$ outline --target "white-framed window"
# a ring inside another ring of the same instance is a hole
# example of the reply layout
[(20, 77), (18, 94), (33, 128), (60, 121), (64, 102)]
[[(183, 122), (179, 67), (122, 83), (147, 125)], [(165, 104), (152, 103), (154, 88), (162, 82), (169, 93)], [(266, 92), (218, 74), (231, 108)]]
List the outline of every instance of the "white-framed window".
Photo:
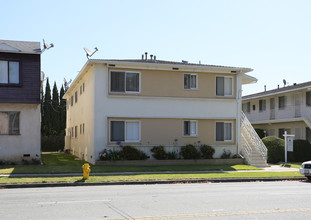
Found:
[(231, 122), (216, 122), (216, 141), (232, 141), (233, 139), (233, 123)]
[(20, 80), (20, 63), (16, 61), (8, 61), (0, 60), (0, 84), (19, 84)]
[(77, 103), (78, 99), (78, 91), (76, 91), (75, 94), (75, 103)]
[(197, 136), (198, 134), (198, 121), (196, 120), (186, 120), (184, 121), (183, 122), (183, 136)]
[(193, 74), (185, 73), (184, 76), (184, 89), (191, 90), (198, 89), (198, 74)]
[(110, 123), (110, 141), (113, 142), (123, 141), (124, 142), (139, 142), (140, 140), (140, 121), (134, 120), (111, 120)]
[(246, 113), (250, 113), (250, 102), (245, 102), (247, 103), (243, 103), (242, 106), (242, 111)]
[(77, 138), (78, 136), (78, 126), (75, 126), (75, 136), (73, 137)]
[(233, 94), (233, 77), (227, 76), (216, 76), (216, 96), (232, 96)]
[(20, 112), (0, 112), (0, 135), (19, 135), (20, 133)]
[(136, 72), (115, 71), (111, 71), (110, 74), (110, 91), (112, 92), (131, 93), (139, 93), (140, 91), (140, 73)]
[(266, 100), (259, 100), (259, 110), (260, 112), (265, 111), (266, 111)]

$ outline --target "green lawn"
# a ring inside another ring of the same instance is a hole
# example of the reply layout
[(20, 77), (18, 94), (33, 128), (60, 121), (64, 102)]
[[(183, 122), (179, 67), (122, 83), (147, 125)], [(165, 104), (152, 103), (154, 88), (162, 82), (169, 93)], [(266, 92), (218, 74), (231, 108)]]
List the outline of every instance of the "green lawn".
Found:
[[(92, 176), (84, 182), (108, 182), (131, 181), (140, 181), (163, 180), (190, 180), (203, 179), (210, 180), (224, 178), (268, 178), (275, 177), (273, 178), (282, 177), (304, 177), (296, 171), (290, 172), (230, 172), (208, 173), (184, 174), (151, 174), (129, 175), (123, 175), (101, 176)], [(75, 176), (73, 177), (18, 177), (0, 177), (0, 184), (10, 184), (33, 183), (56, 183), (67, 182), (72, 183), (81, 181), (82, 176)]]
[(280, 163), (280, 166), (289, 167), (296, 168), (300, 168), (302, 163), (298, 162), (293, 162), (295, 163)]
[[(67, 173), (82, 173), (82, 169), (81, 166), (86, 162), (78, 159), (74, 156), (69, 154), (61, 153), (42, 153), (42, 160), (45, 165), (16, 165), (8, 166), (0, 165), (0, 174), (44, 174)], [(183, 166), (185, 165), (173, 166), (91, 166), (92, 173), (115, 172), (133, 172), (172, 171), (204, 171), (217, 170), (221, 171), (248, 170), (259, 170), (260, 168), (255, 167), (247, 165), (191, 165)]]

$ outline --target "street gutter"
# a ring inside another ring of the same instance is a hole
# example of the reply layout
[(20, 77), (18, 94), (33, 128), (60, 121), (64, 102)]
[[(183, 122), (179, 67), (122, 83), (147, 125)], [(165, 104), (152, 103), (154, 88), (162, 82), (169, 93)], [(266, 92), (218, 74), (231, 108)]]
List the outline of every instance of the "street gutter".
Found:
[(275, 178), (226, 178), (220, 179), (222, 178), (216, 179), (197, 179), (193, 180), (189, 179), (181, 180), (167, 180), (145, 181), (132, 181), (110, 182), (106, 182), (88, 183), (84, 182), (64, 183), (41, 183), (7, 184), (0, 184), (0, 189), (23, 188), (31, 188), (54, 187), (62, 187), (85, 186), (89, 186), (112, 185), (142, 185), (165, 184), (174, 184), (209, 183), (215, 183), (238, 182), (261, 182), (284, 181), (307, 181), (306, 177), (288, 177), (290, 178), (283, 177)]

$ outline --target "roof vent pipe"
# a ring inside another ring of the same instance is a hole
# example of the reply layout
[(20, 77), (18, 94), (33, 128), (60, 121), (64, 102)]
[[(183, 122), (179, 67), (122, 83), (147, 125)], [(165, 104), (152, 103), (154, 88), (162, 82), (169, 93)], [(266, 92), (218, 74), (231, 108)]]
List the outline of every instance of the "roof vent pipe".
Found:
[(145, 52), (145, 60), (147, 60), (148, 52)]
[(279, 90), (279, 86), (278, 84), (278, 88)]
[(266, 85), (264, 85), (264, 92), (266, 92)]
[(156, 61), (156, 55), (154, 55), (154, 61)]
[(142, 60), (144, 60), (144, 54), (142, 54)]
[(150, 58), (152, 62), (153, 59), (153, 55), (151, 53)]

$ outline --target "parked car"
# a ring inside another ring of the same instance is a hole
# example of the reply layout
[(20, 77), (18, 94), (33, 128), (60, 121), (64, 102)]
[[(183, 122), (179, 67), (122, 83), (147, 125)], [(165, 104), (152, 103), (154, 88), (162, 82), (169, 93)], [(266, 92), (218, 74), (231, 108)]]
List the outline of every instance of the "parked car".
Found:
[(307, 162), (303, 162), (299, 171), (300, 171), (301, 174), (306, 176), (310, 182), (311, 180), (311, 161), (305, 161)]

